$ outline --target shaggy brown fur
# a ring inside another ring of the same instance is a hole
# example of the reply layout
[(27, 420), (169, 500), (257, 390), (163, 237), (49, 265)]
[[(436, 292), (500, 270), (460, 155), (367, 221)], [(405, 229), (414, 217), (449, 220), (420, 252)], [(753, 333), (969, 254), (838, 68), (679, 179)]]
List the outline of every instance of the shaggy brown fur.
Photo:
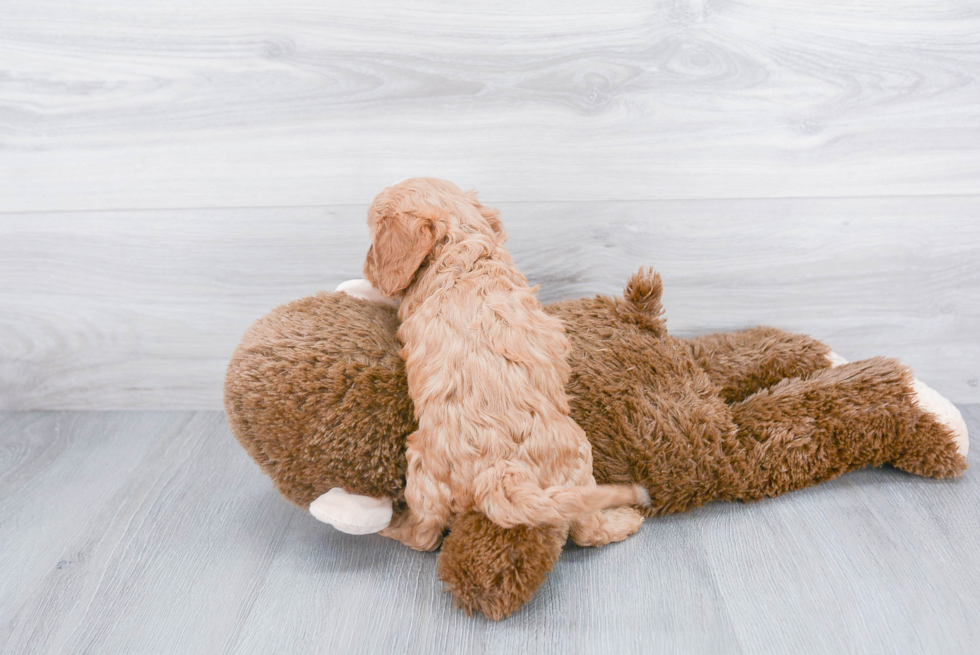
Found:
[(957, 452), (950, 431), (912, 404), (911, 372), (895, 360), (875, 358), (830, 369), (829, 347), (810, 338), (763, 327), (736, 334), (711, 335), (686, 341), (668, 335), (660, 315), (660, 277), (643, 271), (631, 279), (623, 300), (604, 297), (559, 303), (547, 309), (563, 321), (572, 344), (572, 415), (587, 432), (593, 445), (595, 476), (604, 482), (643, 481), (652, 498), (647, 516), (685, 511), (714, 500), (752, 500), (808, 486), (862, 466), (890, 463), (917, 474), (944, 477), (961, 473), (967, 463)]
[(408, 437), (405, 498), (409, 508), (381, 533), (418, 550), (437, 548), (453, 515), (476, 510), (504, 528), (526, 525), (570, 526), (570, 537), (579, 545), (596, 546), (624, 539), (638, 530), (643, 517), (634, 508), (600, 511), (611, 507), (646, 502), (646, 493), (635, 484), (597, 486), (592, 473), (591, 447), (583, 430), (570, 418), (565, 388), (570, 371), (567, 361), (569, 347), (561, 322), (543, 312), (535, 295), (503, 246), (506, 237), (495, 210), (480, 205), (473, 193), (465, 194), (449, 181), (415, 177), (387, 188), (378, 195), (367, 213), (372, 240), (364, 268), (365, 277), (384, 295), (401, 299), (399, 338), (419, 428)]
[[(559, 303), (545, 309), (564, 322), (571, 345), (571, 417), (584, 427), (592, 443), (594, 473), (598, 482), (642, 483), (654, 497), (649, 515), (684, 511), (714, 500), (753, 500), (805, 487), (867, 465), (890, 464), (914, 474), (941, 478), (958, 476), (967, 468), (946, 427), (911, 403), (910, 371), (894, 360), (877, 358), (828, 369), (827, 347), (807, 337), (765, 328), (685, 340), (667, 334), (661, 315), (659, 275), (643, 271), (632, 278), (623, 299), (599, 297)], [(396, 512), (403, 511), (404, 442), (415, 427), (395, 331), (398, 323), (393, 310), (340, 294), (323, 293), (278, 308), (251, 327), (235, 354), (226, 379), (226, 408), (234, 433), (286, 498), (303, 507), (334, 486), (363, 495), (396, 498)], [(556, 560), (564, 538), (549, 527), (503, 529), (474, 513), (458, 517), (439, 555), (439, 574), (464, 609), (499, 618), (517, 609), (533, 596)]]
[(495, 620), (505, 618), (522, 606), (532, 598), (556, 562), (566, 541), (567, 533), (563, 528), (521, 526), (511, 529), (502, 529), (481, 514), (471, 512), (454, 517), (450, 534), (465, 535), (463, 539), (447, 539), (443, 543), (438, 562), (439, 577), (454, 594), (457, 606), (470, 615), (478, 611)]
[(328, 490), (337, 486), (357, 495), (402, 499), (406, 467), (405, 437), (417, 428), (396, 333), (398, 321), (393, 309), (374, 303), (356, 300), (342, 293), (322, 293), (280, 306), (251, 326), (230, 361), (225, 380), (225, 411), (232, 430), (248, 453), (272, 479), (281, 495), (303, 508)]

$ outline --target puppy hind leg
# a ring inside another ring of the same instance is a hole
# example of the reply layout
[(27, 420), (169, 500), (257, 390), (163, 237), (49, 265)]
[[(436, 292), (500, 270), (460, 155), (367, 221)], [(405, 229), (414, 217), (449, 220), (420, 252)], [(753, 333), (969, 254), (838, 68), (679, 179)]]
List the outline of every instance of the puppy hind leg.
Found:
[(436, 550), (442, 541), (444, 529), (448, 526), (452, 511), (451, 503), (452, 495), (450, 487), (429, 474), (416, 453), (410, 449), (407, 453), (409, 461), (409, 469), (406, 479), (405, 498), (408, 505), (408, 510), (395, 518), (389, 527), (381, 531), (382, 536), (393, 538), (416, 550), (425, 551)]
[[(379, 533), (383, 536), (395, 539), (413, 549), (421, 551), (431, 551), (437, 549), (442, 541), (444, 530), (447, 526), (451, 515), (448, 503), (437, 508), (430, 503), (426, 503), (427, 511), (419, 512), (413, 509), (410, 504), (408, 510), (395, 518), (389, 526)], [(409, 496), (406, 488), (406, 498)]]
[(442, 521), (437, 521), (429, 516), (421, 516), (410, 509), (396, 517), (389, 526), (379, 533), (383, 536), (388, 537), (399, 541), (410, 548), (421, 551), (431, 551), (437, 549), (442, 540), (444, 524)]
[(643, 518), (637, 509), (630, 507), (619, 507), (621, 508), (608, 509), (593, 513), (572, 521), (570, 525), (570, 536), (577, 545), (598, 547), (609, 543), (622, 541), (636, 533), (642, 524)]
[[(624, 540), (637, 532), (643, 520), (642, 514), (634, 507), (614, 507), (593, 512), (572, 520), (569, 527), (569, 534), (576, 545), (596, 547)], [(582, 459), (580, 473), (584, 476), (586, 488), (597, 489), (595, 477), (585, 467), (591, 468), (591, 456)], [(638, 492), (642, 492), (642, 497), (638, 497), (637, 501), (647, 501), (641, 504), (649, 504), (649, 497), (641, 487), (634, 487)], [(603, 488), (610, 488), (607, 484)]]
[(554, 498), (550, 497), (538, 485), (537, 481), (525, 467), (516, 465), (506, 461), (499, 461), (478, 475), (473, 484), (475, 506), (491, 521), (504, 528), (512, 528), (518, 525), (561, 525), (568, 522), (556, 506)]

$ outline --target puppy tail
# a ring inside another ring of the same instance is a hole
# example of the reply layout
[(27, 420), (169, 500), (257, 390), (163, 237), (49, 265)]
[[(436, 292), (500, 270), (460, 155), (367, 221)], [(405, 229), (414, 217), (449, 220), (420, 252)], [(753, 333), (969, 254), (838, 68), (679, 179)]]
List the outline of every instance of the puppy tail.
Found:
[(477, 499), (481, 510), (490, 520), (504, 528), (510, 528), (519, 525), (541, 526), (565, 524), (574, 519), (608, 508), (630, 505), (650, 505), (650, 499), (645, 489), (638, 485), (604, 485), (571, 487), (555, 486), (543, 489), (527, 479), (517, 481), (505, 474), (490, 491)]

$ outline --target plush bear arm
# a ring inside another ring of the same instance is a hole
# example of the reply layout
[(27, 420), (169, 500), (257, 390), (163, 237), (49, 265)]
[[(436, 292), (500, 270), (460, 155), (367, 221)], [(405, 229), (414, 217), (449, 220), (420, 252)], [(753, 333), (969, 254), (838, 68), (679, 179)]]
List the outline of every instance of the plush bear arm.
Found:
[(803, 377), (821, 369), (828, 368), (832, 365), (831, 350), (828, 346), (805, 335), (788, 333), (772, 327), (759, 327), (741, 332), (711, 334), (683, 340), (690, 348), (695, 360), (707, 373), (711, 379), (721, 390), (721, 394), (726, 403), (738, 402), (758, 391), (772, 386), (785, 378)]

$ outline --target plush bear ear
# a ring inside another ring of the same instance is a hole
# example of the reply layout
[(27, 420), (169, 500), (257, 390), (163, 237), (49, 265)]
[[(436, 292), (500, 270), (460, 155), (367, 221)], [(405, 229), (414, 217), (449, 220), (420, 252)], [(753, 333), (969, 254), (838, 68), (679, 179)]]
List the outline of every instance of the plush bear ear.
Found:
[(666, 333), (666, 324), (663, 318), (663, 308), (661, 302), (661, 298), (663, 286), (660, 275), (651, 268), (642, 268), (630, 278), (624, 291), (624, 296), (634, 321), (659, 335)]
[(403, 290), (410, 284), (415, 273), (438, 241), (440, 217), (433, 207), (408, 212), (392, 211), (380, 215), (374, 223), (372, 244), (367, 254), (363, 271), (366, 279), (384, 295), (390, 297)]

